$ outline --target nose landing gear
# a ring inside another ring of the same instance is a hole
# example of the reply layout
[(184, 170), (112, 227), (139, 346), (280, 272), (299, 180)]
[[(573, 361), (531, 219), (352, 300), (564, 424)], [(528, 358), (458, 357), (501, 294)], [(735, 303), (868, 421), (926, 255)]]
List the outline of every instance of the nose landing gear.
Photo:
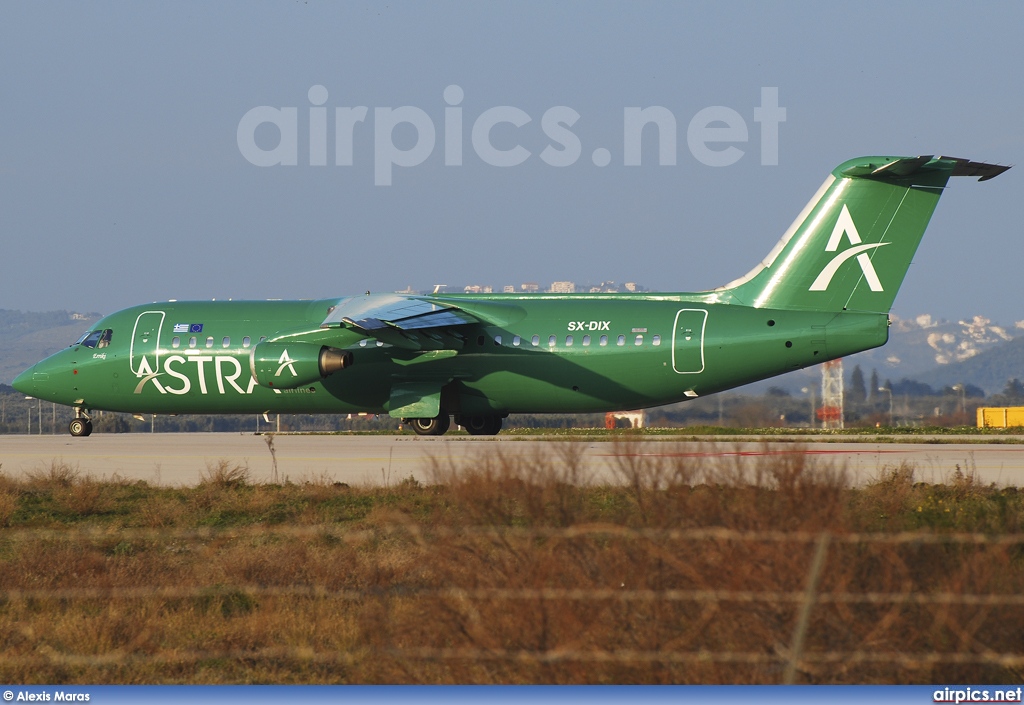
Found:
[(82, 437), (89, 436), (93, 430), (93, 425), (91, 420), (85, 411), (79, 407), (75, 407), (76, 417), (69, 424), (69, 431), (72, 437)]

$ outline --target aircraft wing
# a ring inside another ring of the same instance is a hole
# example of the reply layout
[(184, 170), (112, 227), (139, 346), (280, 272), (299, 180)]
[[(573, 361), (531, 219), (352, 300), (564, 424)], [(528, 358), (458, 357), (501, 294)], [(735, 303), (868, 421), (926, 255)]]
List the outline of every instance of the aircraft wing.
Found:
[(519, 318), (525, 314), (520, 307), (498, 302), (471, 299), (447, 300), (440, 297), (416, 296), (397, 294), (368, 294), (340, 299), (321, 324), (321, 328), (347, 327), (395, 346), (412, 349), (441, 349), (455, 347), (454, 340), (461, 346), (462, 336), (451, 329), (474, 324), (503, 324)]
[(346, 326), (370, 333), (383, 329), (412, 330), (463, 325), (482, 321), (452, 305), (444, 304), (424, 297), (395, 294), (368, 295), (349, 297), (340, 300), (322, 323), (320, 328), (326, 328)]

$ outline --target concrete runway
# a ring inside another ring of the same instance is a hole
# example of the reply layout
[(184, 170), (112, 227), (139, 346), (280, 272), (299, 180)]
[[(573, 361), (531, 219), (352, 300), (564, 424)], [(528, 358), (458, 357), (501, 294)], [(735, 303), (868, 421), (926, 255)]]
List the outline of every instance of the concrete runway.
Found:
[[(654, 437), (633, 444), (601, 439), (566, 441), (502, 435), (496, 438), (389, 436), (332, 436), (280, 434), (273, 436), (279, 479), (296, 482), (325, 479), (355, 485), (387, 485), (412, 477), (422, 482), (432, 482), (431, 458), (464, 467), (483, 454), (534, 458), (555, 457), (567, 451), (580, 454), (585, 476), (596, 482), (619, 483), (618, 464), (633, 459), (682, 459), (723, 467), (751, 467), (767, 457), (795, 453), (810, 455), (817, 462), (845, 468), (852, 483), (862, 483), (877, 475), (881, 469), (906, 462), (914, 466), (917, 480), (940, 483), (958, 467), (974, 471), (982, 482), (1024, 487), (1024, 445), (1000, 443), (808, 442), (803, 443), (725, 439), (699, 441)], [(48, 469), (54, 461), (70, 464), (82, 474), (99, 479), (116, 476), (165, 486), (197, 485), (204, 470), (223, 461), (248, 467), (253, 482), (270, 481), (273, 476), (273, 461), (264, 435), (219, 433), (215, 434), (96, 434), (87, 438), (38, 435), (0, 435), (0, 472), (12, 475)]]

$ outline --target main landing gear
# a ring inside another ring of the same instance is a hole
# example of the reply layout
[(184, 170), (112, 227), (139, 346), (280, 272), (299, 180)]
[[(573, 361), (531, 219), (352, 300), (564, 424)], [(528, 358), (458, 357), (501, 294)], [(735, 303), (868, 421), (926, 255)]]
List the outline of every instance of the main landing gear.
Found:
[(461, 426), (471, 435), (497, 435), (502, 428), (503, 420), (502, 416), (492, 415), (472, 415), (470, 416), (460, 416), (456, 417), (456, 422)]
[(417, 435), (430, 436), (439, 436), (444, 434), (450, 427), (451, 420), (448, 414), (443, 412), (436, 417), (432, 418), (416, 418), (407, 420), (410, 424)]
[(91, 420), (82, 408), (75, 407), (76, 417), (69, 424), (69, 431), (72, 437), (85, 437), (90, 435), (93, 430), (93, 425)]
[[(495, 435), (502, 429), (503, 417), (496, 415), (480, 415), (462, 416), (455, 416), (455, 423), (461, 426), (471, 435)], [(405, 420), (418, 435), (429, 436), (441, 436), (450, 428), (451, 417), (443, 412), (436, 417), (407, 419)]]

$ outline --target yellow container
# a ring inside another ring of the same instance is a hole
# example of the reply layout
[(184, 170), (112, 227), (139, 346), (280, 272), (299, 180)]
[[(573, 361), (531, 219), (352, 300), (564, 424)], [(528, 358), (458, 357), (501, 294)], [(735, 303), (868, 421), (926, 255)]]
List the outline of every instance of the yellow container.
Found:
[(1001, 428), (1017, 426), (1024, 426), (1024, 407), (979, 407), (977, 410), (977, 425), (980, 428), (991, 427)]

